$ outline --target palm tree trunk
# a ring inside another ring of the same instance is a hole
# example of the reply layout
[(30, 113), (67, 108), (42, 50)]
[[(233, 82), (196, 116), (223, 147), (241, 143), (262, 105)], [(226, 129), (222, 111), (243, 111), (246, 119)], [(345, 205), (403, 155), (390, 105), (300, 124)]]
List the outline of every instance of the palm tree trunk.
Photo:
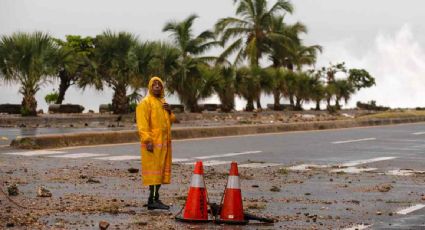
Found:
[(262, 108), (260, 98), (261, 100), (261, 96), (259, 95), (256, 99), (256, 106), (258, 110), (261, 110)]
[(315, 109), (316, 111), (320, 111), (321, 110), (320, 107), (320, 101), (322, 100), (316, 100), (316, 108)]
[(274, 103), (274, 108), (272, 108), (276, 111), (278, 111), (282, 110), (282, 109), (280, 105), (280, 92), (279, 90), (275, 90), (273, 91)]
[(245, 111), (249, 111), (249, 112), (254, 110), (254, 100), (253, 98), (249, 98), (248, 97), (246, 106)]
[(293, 94), (289, 94), (289, 99), (291, 107), (294, 107), (294, 95)]
[(22, 89), (23, 99), (21, 105), (22, 105), (21, 114), (23, 116), (37, 116), (37, 111), (36, 113), (37, 106), (37, 102), (35, 98), (36, 91), (34, 89), (30, 88), (24, 88), (26, 89)]
[(302, 99), (297, 97), (296, 100), (296, 105), (295, 106), (296, 110), (302, 110), (302, 108), (301, 103)]
[(64, 99), (65, 94), (68, 88), (70, 87), (71, 83), (64, 70), (59, 73), (60, 81), (59, 90), (59, 94), (57, 99), (55, 103), (56, 104), (62, 104), (62, 103)]
[(129, 112), (129, 100), (126, 93), (127, 89), (127, 85), (125, 84), (119, 84), (114, 87), (114, 93), (112, 101), (112, 109), (114, 114), (125, 114)]
[(337, 110), (340, 110), (341, 108), (340, 103), (339, 105), (340, 98), (336, 98), (336, 100), (335, 105)]
[(331, 99), (332, 98), (328, 97), (326, 99), (327, 104), (327, 108), (329, 108), (331, 105)]
[(234, 94), (233, 92), (229, 92), (231, 93), (224, 91), (226, 92), (222, 92), (219, 94), (219, 98), (221, 103), (221, 108), (220, 106), (221, 111), (227, 113), (234, 109)]

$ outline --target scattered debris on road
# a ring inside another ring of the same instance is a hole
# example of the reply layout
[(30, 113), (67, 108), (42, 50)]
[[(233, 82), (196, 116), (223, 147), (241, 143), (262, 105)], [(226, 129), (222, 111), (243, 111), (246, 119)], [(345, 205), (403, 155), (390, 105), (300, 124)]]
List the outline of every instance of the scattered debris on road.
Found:
[(11, 196), (15, 196), (19, 195), (19, 190), (16, 184), (13, 184), (7, 187), (8, 195)]
[(52, 193), (49, 190), (42, 186), (39, 186), (37, 190), (37, 196), (40, 197), (52, 197)]

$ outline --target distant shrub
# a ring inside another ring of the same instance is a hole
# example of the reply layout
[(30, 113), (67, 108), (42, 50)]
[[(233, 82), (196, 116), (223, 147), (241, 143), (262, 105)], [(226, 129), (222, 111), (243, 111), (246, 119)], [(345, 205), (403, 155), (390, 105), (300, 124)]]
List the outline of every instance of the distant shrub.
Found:
[(372, 101), (365, 103), (363, 103), (359, 101), (356, 103), (357, 107), (357, 108), (365, 110), (383, 111), (386, 111), (390, 109), (389, 107), (380, 106), (376, 105), (376, 101), (372, 100)]
[(55, 90), (54, 92), (47, 94), (44, 99), (45, 99), (46, 103), (50, 105), (50, 104), (54, 104), (57, 100), (59, 96), (59, 95)]

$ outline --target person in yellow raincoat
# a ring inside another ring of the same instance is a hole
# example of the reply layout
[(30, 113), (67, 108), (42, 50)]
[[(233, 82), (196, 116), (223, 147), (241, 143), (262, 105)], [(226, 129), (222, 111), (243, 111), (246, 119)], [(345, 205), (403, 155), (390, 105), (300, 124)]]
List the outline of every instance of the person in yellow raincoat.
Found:
[(162, 81), (159, 77), (152, 77), (149, 82), (147, 95), (138, 105), (136, 109), (136, 118), (139, 135), (141, 139), (142, 171), (143, 185), (148, 185), (150, 192), (147, 206), (149, 210), (158, 209), (169, 209), (169, 206), (163, 204), (159, 198), (159, 189), (162, 184), (170, 184), (172, 158), (171, 141), (171, 124), (174, 122), (175, 118), (164, 98), (164, 85)]

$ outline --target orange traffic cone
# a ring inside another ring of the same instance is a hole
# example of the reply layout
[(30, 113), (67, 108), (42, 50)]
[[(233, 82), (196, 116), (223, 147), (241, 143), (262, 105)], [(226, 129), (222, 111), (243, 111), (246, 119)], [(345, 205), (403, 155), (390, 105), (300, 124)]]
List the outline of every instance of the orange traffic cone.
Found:
[(175, 218), (180, 221), (189, 222), (209, 222), (208, 216), (207, 205), (208, 200), (207, 193), (203, 177), (203, 166), (202, 161), (198, 161), (195, 166), (194, 173), (191, 180), (191, 183), (183, 213), (183, 217), (179, 217), (180, 212)]
[(222, 202), (221, 206), (220, 217), (216, 221), (217, 223), (234, 224), (246, 224), (249, 222), (244, 219), (243, 207), (241, 191), (240, 184), (238, 169), (236, 162), (232, 162), (229, 175), (227, 185), (224, 194), (224, 200), (222, 197)]

